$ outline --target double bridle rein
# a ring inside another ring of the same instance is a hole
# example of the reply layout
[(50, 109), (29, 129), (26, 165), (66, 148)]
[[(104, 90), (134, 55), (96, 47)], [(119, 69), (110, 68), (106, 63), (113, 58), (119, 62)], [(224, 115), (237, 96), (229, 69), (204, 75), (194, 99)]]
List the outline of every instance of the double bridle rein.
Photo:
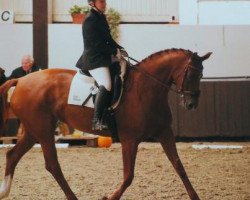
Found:
[[(148, 77), (155, 82), (164, 87), (178, 94), (182, 97), (185, 97), (186, 95), (195, 97), (199, 97), (200, 93), (200, 90), (193, 91), (185, 90), (183, 88), (185, 79), (190, 68), (192, 70), (198, 71), (199, 75), (202, 76), (202, 70), (196, 68), (189, 64), (185, 66), (184, 75), (182, 81), (181, 88), (177, 89), (175, 89), (171, 87), (172, 83), (176, 84), (172, 81), (170, 81), (167, 83), (164, 82), (159, 80), (155, 77), (149, 73), (141, 67), (138, 65), (134, 65), (130, 66), (135, 70), (137, 70), (139, 71)], [(139, 63), (140, 62), (131, 57), (128, 57), (128, 59), (130, 59), (136, 62), (137, 63)], [(129, 60), (128, 61), (130, 64)]]

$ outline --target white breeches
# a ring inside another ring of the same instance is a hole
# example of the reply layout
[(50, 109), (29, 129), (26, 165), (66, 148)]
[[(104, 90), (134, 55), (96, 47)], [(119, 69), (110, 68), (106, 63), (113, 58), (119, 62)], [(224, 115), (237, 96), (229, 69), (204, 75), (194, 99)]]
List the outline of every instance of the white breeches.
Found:
[(111, 91), (111, 87), (112, 87), (110, 71), (108, 67), (101, 67), (91, 70), (89, 70), (89, 72), (98, 84), (99, 86), (102, 85), (109, 91)]

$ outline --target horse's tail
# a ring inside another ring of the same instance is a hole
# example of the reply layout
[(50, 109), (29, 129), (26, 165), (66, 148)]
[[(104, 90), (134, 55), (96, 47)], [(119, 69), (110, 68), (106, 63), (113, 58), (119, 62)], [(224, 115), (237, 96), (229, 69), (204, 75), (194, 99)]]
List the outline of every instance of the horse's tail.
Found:
[(18, 81), (18, 79), (14, 79), (7, 81), (7, 82), (0, 86), (0, 136), (2, 136), (4, 131), (5, 125), (5, 123), (7, 119), (7, 111), (8, 105), (7, 103), (8, 91), (12, 86), (16, 86)]

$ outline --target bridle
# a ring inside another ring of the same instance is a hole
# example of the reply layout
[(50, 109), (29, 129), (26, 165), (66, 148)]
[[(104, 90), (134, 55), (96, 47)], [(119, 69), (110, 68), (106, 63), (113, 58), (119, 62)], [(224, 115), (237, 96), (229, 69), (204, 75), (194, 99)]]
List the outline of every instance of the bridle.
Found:
[(194, 97), (199, 97), (200, 95), (200, 90), (192, 91), (182, 89), (184, 88), (184, 83), (186, 78), (188, 74), (189, 69), (190, 70), (193, 70), (197, 72), (198, 72), (200, 79), (203, 76), (202, 71), (202, 69), (195, 68), (195, 67), (189, 64), (185, 66), (184, 75), (182, 79), (181, 86), (181, 87), (178, 91), (180, 95), (181, 93), (181, 97), (185, 97), (185, 95), (188, 95)]
[[(202, 76), (202, 69), (195, 68), (195, 67), (189, 64), (185, 67), (184, 73), (181, 84), (181, 88), (177, 89), (175, 89), (171, 87), (172, 83), (176, 85), (177, 84), (172, 81), (169, 81), (166, 83), (160, 80), (159, 80), (155, 77), (149, 73), (141, 67), (138, 65), (131, 65), (131, 66), (134, 70), (138, 70), (139, 71), (143, 74), (147, 76), (147, 77), (155, 82), (160, 85), (178, 94), (183, 98), (186, 96), (199, 97), (200, 93), (200, 90), (192, 91), (188, 90), (184, 90), (184, 85), (185, 79), (187, 76), (189, 70), (194, 70), (198, 72), (201, 78)], [(130, 59), (138, 63), (140, 62), (131, 57), (128, 57), (128, 62), (130, 63), (129, 59)]]

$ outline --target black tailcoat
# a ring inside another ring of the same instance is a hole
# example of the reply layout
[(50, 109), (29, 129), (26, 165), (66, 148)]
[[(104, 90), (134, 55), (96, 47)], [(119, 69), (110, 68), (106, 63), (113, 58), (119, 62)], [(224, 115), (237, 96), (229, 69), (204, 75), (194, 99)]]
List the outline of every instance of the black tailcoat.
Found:
[(117, 51), (117, 48), (121, 49), (122, 47), (115, 42), (112, 37), (110, 33), (110, 29), (107, 21), (105, 15), (100, 13), (93, 9), (92, 8), (90, 12), (83, 23), (82, 30), (84, 46), (84, 51), (82, 55), (77, 62), (76, 66), (84, 71), (94, 69), (99, 67), (108, 66), (111, 64), (111, 54), (115, 55)]

